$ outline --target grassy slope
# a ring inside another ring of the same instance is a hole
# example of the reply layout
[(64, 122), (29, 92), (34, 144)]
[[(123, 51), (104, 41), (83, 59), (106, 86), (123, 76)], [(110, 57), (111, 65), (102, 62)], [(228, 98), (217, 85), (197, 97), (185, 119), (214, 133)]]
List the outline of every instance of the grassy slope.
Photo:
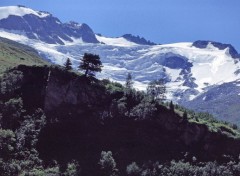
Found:
[(183, 116), (184, 111), (187, 111), (188, 115), (188, 119), (189, 123), (206, 125), (211, 132), (218, 132), (232, 138), (240, 138), (240, 130), (233, 122), (233, 124), (226, 121), (222, 121), (216, 118), (210, 114), (206, 113), (200, 113), (190, 110), (183, 108), (185, 107), (180, 107), (179, 109), (175, 109), (175, 113), (179, 115), (179, 116)]
[(34, 49), (25, 45), (3, 38), (0, 37), (0, 73), (4, 72), (6, 69), (11, 68), (18, 65), (45, 65), (49, 64), (48, 62), (43, 60)]

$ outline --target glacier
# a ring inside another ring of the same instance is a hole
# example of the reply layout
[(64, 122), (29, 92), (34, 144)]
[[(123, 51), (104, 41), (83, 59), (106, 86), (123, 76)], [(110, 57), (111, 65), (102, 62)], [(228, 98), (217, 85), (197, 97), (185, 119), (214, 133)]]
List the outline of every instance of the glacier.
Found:
[(93, 44), (84, 42), (80, 39), (72, 38), (73, 42), (65, 41), (61, 39), (64, 43), (64, 45), (56, 44), (48, 44), (39, 40), (30, 39), (21, 32), (1, 30), (0, 31), (0, 36), (31, 46), (37, 50), (44, 58), (49, 60), (55, 64), (63, 65), (67, 58), (70, 58), (76, 70), (84, 53), (90, 52), (99, 55), (104, 66), (102, 72), (97, 74), (98, 78), (102, 79), (106, 78), (116, 82), (124, 83), (127, 73), (131, 73), (135, 82), (134, 87), (140, 90), (145, 90), (148, 83), (152, 80), (164, 78), (167, 82), (168, 94), (167, 96), (169, 100), (174, 100), (174, 102), (191, 100), (206, 90), (209, 86), (218, 85), (227, 82), (231, 82), (240, 78), (240, 75), (235, 72), (240, 69), (240, 62), (238, 58), (232, 58), (229, 53), (228, 48), (221, 50), (213, 46), (210, 41), (206, 48), (198, 48), (193, 46), (191, 42), (157, 45), (140, 45), (127, 40), (121, 37), (117, 38), (110, 38), (96, 35), (96, 37), (100, 43)]

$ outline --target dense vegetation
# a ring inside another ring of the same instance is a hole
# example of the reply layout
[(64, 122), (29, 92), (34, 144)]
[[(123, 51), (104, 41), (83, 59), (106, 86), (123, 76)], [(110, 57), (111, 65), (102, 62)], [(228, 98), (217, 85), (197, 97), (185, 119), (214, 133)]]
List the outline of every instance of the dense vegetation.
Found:
[(153, 98), (153, 96), (133, 89), (130, 76), (126, 81), (126, 86), (106, 80), (100, 81), (92, 77), (87, 77), (59, 67), (34, 67), (20, 66), (6, 72), (1, 76), (0, 83), (0, 174), (5, 175), (69, 175), (100, 176), (127, 175), (131, 176), (188, 175), (240, 175), (239, 155), (240, 149), (239, 131), (237, 126), (215, 120), (210, 114), (192, 112), (171, 103), (163, 103), (161, 99)]

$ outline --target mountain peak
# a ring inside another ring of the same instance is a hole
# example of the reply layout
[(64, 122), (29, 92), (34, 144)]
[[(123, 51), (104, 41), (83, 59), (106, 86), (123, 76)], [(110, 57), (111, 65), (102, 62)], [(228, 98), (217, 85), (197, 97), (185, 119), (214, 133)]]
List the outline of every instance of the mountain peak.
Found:
[(63, 23), (57, 18), (51, 15), (50, 13), (41, 11), (36, 11), (32, 9), (22, 6), (8, 6), (6, 7), (0, 7), (0, 28), (5, 30), (12, 31), (16, 33), (24, 33), (27, 38), (37, 40), (50, 44), (58, 44), (63, 45), (67, 42), (71, 42), (75, 39), (82, 39), (83, 42), (90, 43), (99, 43), (95, 37), (95, 34), (89, 26), (85, 24), (80, 24), (76, 22)]
[(42, 18), (46, 17), (50, 15), (51, 14), (47, 12), (37, 11), (34, 10), (21, 5), (17, 5), (19, 6), (10, 6), (0, 7), (0, 19), (5, 19), (12, 15), (13, 16), (20, 16), (20, 17), (31, 14), (39, 17)]

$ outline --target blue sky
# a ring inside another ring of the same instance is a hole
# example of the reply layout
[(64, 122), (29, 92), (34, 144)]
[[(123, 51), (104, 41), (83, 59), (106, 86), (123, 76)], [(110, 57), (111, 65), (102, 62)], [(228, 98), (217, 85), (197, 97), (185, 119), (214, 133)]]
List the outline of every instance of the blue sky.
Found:
[(100, 33), (106, 36), (120, 36), (124, 34), (129, 33), (142, 36), (157, 43), (168, 43), (200, 40), (211, 40), (233, 44), (240, 53), (240, 0), (150, 0), (146, 1), (140, 0), (100, 0), (35, 0), (0, 0), (0, 6), (13, 5), (21, 4), (34, 9), (48, 11), (58, 18), (63, 22), (66, 22), (72, 20), (74, 21), (87, 23), (96, 33)]

